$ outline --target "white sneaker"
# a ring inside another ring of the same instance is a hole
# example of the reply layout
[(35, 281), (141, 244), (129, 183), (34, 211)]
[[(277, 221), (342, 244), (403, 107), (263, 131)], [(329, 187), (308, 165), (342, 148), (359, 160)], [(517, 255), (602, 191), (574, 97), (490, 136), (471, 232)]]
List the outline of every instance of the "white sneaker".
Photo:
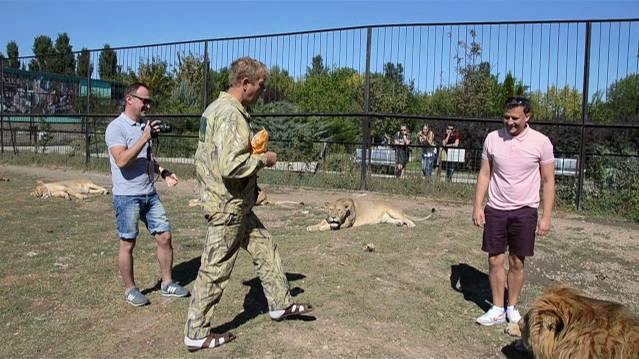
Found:
[(498, 324), (506, 323), (506, 314), (503, 308), (498, 308), (493, 306), (491, 309), (481, 316), (476, 319), (476, 323), (486, 326), (490, 326)]
[(514, 323), (514, 324), (518, 323), (521, 319), (522, 318), (519, 312), (516, 308), (511, 309), (513, 310), (507, 309), (506, 312), (506, 316), (509, 323)]

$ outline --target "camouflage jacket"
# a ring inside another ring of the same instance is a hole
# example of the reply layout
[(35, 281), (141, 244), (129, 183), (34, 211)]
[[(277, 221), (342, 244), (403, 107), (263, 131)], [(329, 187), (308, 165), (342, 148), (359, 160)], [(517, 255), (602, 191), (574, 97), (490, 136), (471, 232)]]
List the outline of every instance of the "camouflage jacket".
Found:
[(264, 154), (253, 154), (249, 152), (252, 133), (250, 126), (250, 117), (247, 111), (237, 99), (225, 92), (221, 92), (218, 98), (208, 106), (201, 117), (198, 146), (195, 156), (196, 174), (200, 199), (206, 216), (210, 224), (220, 224), (232, 222), (250, 212), (255, 203), (257, 188), (257, 171), (266, 165), (266, 158)]

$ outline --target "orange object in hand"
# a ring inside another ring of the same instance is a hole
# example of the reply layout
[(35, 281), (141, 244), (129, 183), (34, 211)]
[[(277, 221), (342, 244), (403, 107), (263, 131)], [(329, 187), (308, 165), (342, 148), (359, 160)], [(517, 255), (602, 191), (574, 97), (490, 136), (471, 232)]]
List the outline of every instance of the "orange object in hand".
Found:
[(265, 153), (267, 150), (269, 136), (267, 131), (264, 129), (255, 134), (251, 140), (251, 152), (258, 154)]

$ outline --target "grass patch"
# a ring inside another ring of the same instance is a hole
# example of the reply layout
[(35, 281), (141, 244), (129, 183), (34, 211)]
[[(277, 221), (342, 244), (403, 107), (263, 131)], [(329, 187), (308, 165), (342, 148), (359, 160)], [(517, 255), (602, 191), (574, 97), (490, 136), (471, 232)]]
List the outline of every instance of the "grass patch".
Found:
[[(115, 262), (117, 247), (113, 210), (110, 196), (95, 197), (86, 201), (36, 200), (27, 196), (38, 177), (5, 167), (2, 174), (11, 178), (11, 182), (0, 182), (0, 219), (5, 235), (0, 240), (0, 296), (1, 341), (0, 358), (67, 358), (156, 357), (187, 358), (216, 356), (251, 358), (386, 358), (499, 358), (512, 339), (502, 334), (502, 327), (484, 328), (472, 323), (487, 303), (472, 294), (473, 285), (487, 287), (486, 255), (480, 251), (481, 232), (470, 224), (468, 206), (438, 206), (437, 216), (413, 229), (402, 229), (384, 224), (334, 232), (308, 233), (303, 228), (318, 221), (321, 213), (315, 205), (296, 209), (270, 206), (255, 209), (278, 245), (295, 300), (312, 302), (316, 307), (315, 320), (274, 323), (265, 315), (266, 303), (248, 254), (241, 252), (229, 285), (215, 312), (214, 323), (232, 329), (239, 340), (217, 351), (189, 355), (180, 343), (189, 300), (163, 298), (155, 288), (159, 274), (153, 239), (143, 231), (135, 250), (135, 274), (139, 287), (149, 290), (150, 306), (137, 309), (123, 303), (123, 287)], [(536, 255), (528, 263), (529, 274), (521, 305), (524, 309), (547, 285), (561, 280), (597, 296), (627, 303), (639, 303), (638, 271), (628, 265), (633, 261), (632, 253), (619, 250), (614, 257), (610, 254), (639, 236), (639, 229), (585, 223), (560, 217), (553, 221), (553, 233), (539, 242)], [(206, 228), (199, 209), (187, 207), (188, 191), (165, 191), (161, 185), (161, 195), (174, 229), (175, 277), (190, 289), (196, 276)], [(289, 196), (311, 204), (322, 192), (290, 190)], [(417, 217), (427, 214), (429, 208), (417, 207), (409, 212)], [(614, 287), (600, 285), (602, 272), (606, 282), (620, 284)], [(429, 201), (424, 198), (404, 197), (403, 201)], [(372, 242), (377, 250), (369, 252), (362, 248)], [(272, 182), (290, 180), (271, 176)], [(601, 272), (608, 265), (618, 270)], [(583, 251), (585, 240), (592, 251)], [(273, 186), (270, 191), (276, 194), (279, 187)], [(456, 274), (460, 281), (451, 283)]]

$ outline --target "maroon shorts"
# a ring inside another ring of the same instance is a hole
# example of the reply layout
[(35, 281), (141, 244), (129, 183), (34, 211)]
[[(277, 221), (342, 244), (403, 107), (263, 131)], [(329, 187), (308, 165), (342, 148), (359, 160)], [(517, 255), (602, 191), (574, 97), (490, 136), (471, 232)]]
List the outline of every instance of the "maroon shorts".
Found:
[(491, 254), (496, 254), (505, 253), (507, 249), (510, 254), (514, 254), (518, 256), (532, 256), (534, 252), (534, 245), (536, 228), (538, 215), (537, 208), (525, 207), (513, 210), (498, 210), (485, 205), (484, 213), (485, 215), (485, 222), (483, 236), (482, 250)]

